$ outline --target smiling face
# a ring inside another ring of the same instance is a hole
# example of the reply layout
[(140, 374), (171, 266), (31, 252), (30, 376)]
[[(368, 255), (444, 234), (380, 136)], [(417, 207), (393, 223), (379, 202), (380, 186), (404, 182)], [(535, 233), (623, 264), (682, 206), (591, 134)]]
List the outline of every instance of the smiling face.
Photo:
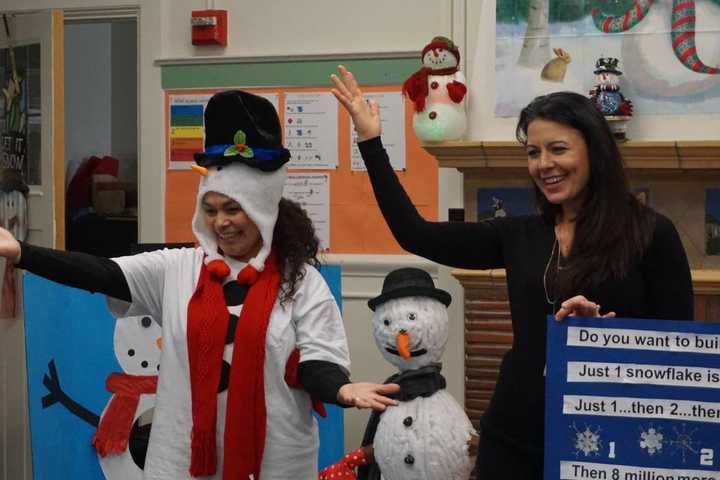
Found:
[[(390, 300), (377, 306), (373, 316), (373, 335), (377, 346), (387, 361), (395, 366), (401, 371), (420, 368), (440, 361), (448, 338), (448, 317), (446, 307), (439, 301), (433, 298), (423, 297), (405, 297)], [(407, 358), (403, 358), (404, 342), (406, 343)]]
[(209, 231), (215, 235), (218, 246), (224, 254), (232, 258), (246, 262), (257, 255), (263, 244), (262, 236), (257, 226), (248, 216), (239, 203), (227, 196), (216, 192), (209, 192), (203, 197), (202, 204), (203, 219)]
[(587, 145), (581, 133), (577, 130), (564, 124), (542, 119), (535, 119), (528, 125), (526, 147), (529, 173), (533, 181), (550, 203), (562, 206), (564, 215), (574, 217), (583, 201), (586, 193), (586, 189), (590, 176), (590, 166)]
[(608, 72), (601, 72), (596, 75), (596, 80), (599, 85), (608, 86), (616, 86), (618, 83), (618, 77), (616, 74)]
[(458, 63), (456, 57), (448, 50), (441, 48), (434, 48), (427, 51), (423, 57), (422, 61), (424, 66), (428, 67), (435, 70), (440, 69), (456, 67)]

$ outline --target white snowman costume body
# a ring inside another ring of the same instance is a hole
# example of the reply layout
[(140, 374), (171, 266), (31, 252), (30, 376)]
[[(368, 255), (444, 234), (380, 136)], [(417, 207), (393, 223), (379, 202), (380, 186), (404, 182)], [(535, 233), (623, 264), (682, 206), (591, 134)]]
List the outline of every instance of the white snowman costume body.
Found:
[[(463, 409), (446, 390), (441, 389), (427, 397), (418, 397), (389, 408), (381, 415), (374, 439), (374, 456), (384, 480), (429, 480), (433, 479), (466, 480), (470, 476), (472, 465), (468, 452), (468, 442), (475, 431)], [(373, 318), (373, 332), (376, 343), (385, 358), (402, 372), (439, 364), (448, 338), (448, 319), (446, 307), (437, 299), (426, 297), (404, 297), (389, 300), (377, 306)], [(409, 335), (411, 357), (406, 360), (397, 354), (396, 339), (401, 331)]]
[[(161, 327), (151, 317), (145, 315), (117, 318), (114, 333), (114, 348), (116, 357), (124, 373), (131, 375), (157, 375), (161, 351)], [(132, 454), (132, 444), (123, 453), (98, 456), (100, 465), (107, 480), (143, 480), (143, 471)], [(138, 406), (133, 417), (133, 423), (141, 427), (147, 426), (152, 420), (152, 415), (156, 400), (156, 394), (140, 394)], [(107, 413), (108, 407), (112, 402), (113, 397), (101, 414)]]
[[(162, 353), (156, 404), (144, 475), (144, 480), (190, 480), (192, 412), (190, 367), (187, 335), (189, 302), (197, 287), (203, 264), (216, 259), (224, 260), (230, 271), (224, 281), (227, 302), (227, 288), (248, 264), (262, 271), (265, 258), (269, 254), (286, 172), (285, 168), (272, 172), (266, 172), (238, 163), (211, 168), (200, 182), (193, 228), (201, 247), (166, 250), (113, 259), (122, 269), (130, 289), (132, 304), (110, 299), (111, 308), (129, 315), (150, 314), (162, 324)], [(289, 387), (285, 380), (286, 366), (292, 351), (298, 348), (301, 362), (312, 360), (331, 362), (349, 371), (349, 353), (341, 315), (327, 284), (315, 268), (306, 265), (303, 277), (297, 281), (295, 295), (283, 305), (279, 295), (271, 310), (266, 336), (263, 373), (266, 410), (265, 440), (260, 474), (263, 480), (317, 478), (318, 427), (312, 413), (312, 400), (306, 391)], [(215, 236), (203, 222), (202, 199), (207, 192), (216, 192), (236, 200), (259, 229), (264, 243), (260, 252), (247, 263), (222, 255), (218, 250)], [(228, 390), (217, 393), (216, 443), (217, 469), (214, 475), (202, 476), (203, 480), (223, 478), (224, 438)], [(226, 343), (222, 360), (232, 362), (234, 343)], [(240, 316), (243, 304), (228, 304), (228, 315)]]
[[(465, 99), (457, 102), (451, 98), (448, 89), (448, 85), (456, 81), (465, 85), (466, 80), (462, 72), (458, 70), (451, 74), (430, 74), (427, 79), (428, 87), (428, 93), (424, 109), (420, 112), (415, 112), (413, 116), (413, 128), (419, 139), (426, 141), (433, 141), (454, 140), (460, 138), (466, 129)], [(429, 68), (434, 71), (458, 67), (458, 60), (448, 49), (434, 48), (427, 51), (422, 59), (423, 66)]]

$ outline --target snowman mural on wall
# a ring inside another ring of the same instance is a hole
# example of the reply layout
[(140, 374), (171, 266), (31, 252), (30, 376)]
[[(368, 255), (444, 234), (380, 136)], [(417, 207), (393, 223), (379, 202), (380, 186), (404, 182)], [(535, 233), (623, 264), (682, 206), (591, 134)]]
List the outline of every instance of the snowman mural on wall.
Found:
[(403, 92), (414, 104), (413, 128), (418, 138), (430, 142), (459, 139), (466, 130), (466, 117), (464, 101), (467, 91), (465, 77), (459, 70), (460, 56), (459, 49), (449, 38), (439, 36), (435, 38), (422, 49), (422, 67), (403, 83)]
[[(441, 360), (448, 338), (448, 320), (447, 307), (452, 299), (446, 291), (435, 288), (430, 274), (418, 268), (402, 268), (389, 273), (384, 281), (381, 295), (371, 299), (367, 304), (374, 312), (372, 323), (374, 339), (384, 358), (400, 371), (385, 382), (396, 383), (402, 388), (396, 397), (401, 403), (397, 406), (388, 408), (382, 413), (372, 412), (363, 440), (363, 447), (349, 454), (339, 462), (320, 473), (319, 480), (359, 478), (365, 480), (468, 480), (472, 471), (471, 447), (476, 446), (477, 434), (463, 409), (445, 388), (446, 382), (441, 373)], [(354, 468), (360, 467), (356, 478)]]
[(155, 403), (161, 344), (161, 327), (148, 315), (117, 318), (114, 333), (114, 346), (115, 354), (123, 372), (110, 373), (106, 381), (106, 387), (113, 394), (100, 416), (83, 407), (79, 400), (71, 398), (61, 387), (60, 378), (53, 360), (49, 361), (48, 372), (42, 380), (49, 393), (42, 398), (43, 409), (59, 403), (76, 416), (98, 428), (92, 440), (93, 445), (97, 451), (100, 465), (107, 480), (141, 480), (151, 427), (153, 410)]

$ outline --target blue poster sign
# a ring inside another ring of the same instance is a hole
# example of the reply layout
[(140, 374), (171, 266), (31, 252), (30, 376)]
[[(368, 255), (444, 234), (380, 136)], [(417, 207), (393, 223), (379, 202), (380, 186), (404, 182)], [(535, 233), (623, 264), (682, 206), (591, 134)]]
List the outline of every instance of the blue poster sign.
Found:
[(610, 480), (720, 480), (720, 323), (648, 320), (571, 318), (558, 323), (549, 315), (548, 320), (546, 390), (545, 480), (605, 479)]

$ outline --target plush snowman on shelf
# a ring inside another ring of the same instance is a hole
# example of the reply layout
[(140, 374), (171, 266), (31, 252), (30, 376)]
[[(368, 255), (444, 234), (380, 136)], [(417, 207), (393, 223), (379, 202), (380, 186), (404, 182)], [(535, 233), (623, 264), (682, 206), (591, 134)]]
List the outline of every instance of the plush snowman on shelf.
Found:
[(389, 378), (386, 383), (400, 384), (399, 405), (387, 408), (383, 413), (373, 412), (363, 439), (363, 446), (373, 445), (373, 464), (360, 467), (358, 479), (409, 480), (467, 480), (470, 476), (473, 464), (470, 455), (470, 447), (477, 434), (463, 409), (447, 391), (444, 377), (440, 374), (442, 357), (448, 338), (448, 320), (447, 307), (452, 299), (446, 291), (436, 288), (429, 274), (423, 270), (415, 268), (402, 268), (389, 273), (385, 279), (381, 294), (367, 302), (374, 313), (372, 321), (374, 339), (384, 358), (398, 369), (399, 373)]
[(618, 141), (622, 141), (626, 140), (626, 123), (631, 118), (633, 111), (633, 106), (631, 101), (624, 96), (620, 90), (619, 83), (619, 77), (623, 74), (618, 68), (619, 59), (608, 57), (602, 57), (597, 60), (594, 73), (596, 77), (597, 84), (590, 90), (589, 94), (590, 98), (609, 123), (615, 137)]
[(466, 127), (465, 99), (467, 90), (464, 75), (459, 71), (460, 55), (459, 50), (452, 40), (445, 37), (436, 37), (422, 49), (422, 59), (423, 67), (406, 80), (403, 86), (403, 92), (414, 103), (413, 128), (418, 138), (424, 141), (433, 142), (459, 139), (465, 131)]

